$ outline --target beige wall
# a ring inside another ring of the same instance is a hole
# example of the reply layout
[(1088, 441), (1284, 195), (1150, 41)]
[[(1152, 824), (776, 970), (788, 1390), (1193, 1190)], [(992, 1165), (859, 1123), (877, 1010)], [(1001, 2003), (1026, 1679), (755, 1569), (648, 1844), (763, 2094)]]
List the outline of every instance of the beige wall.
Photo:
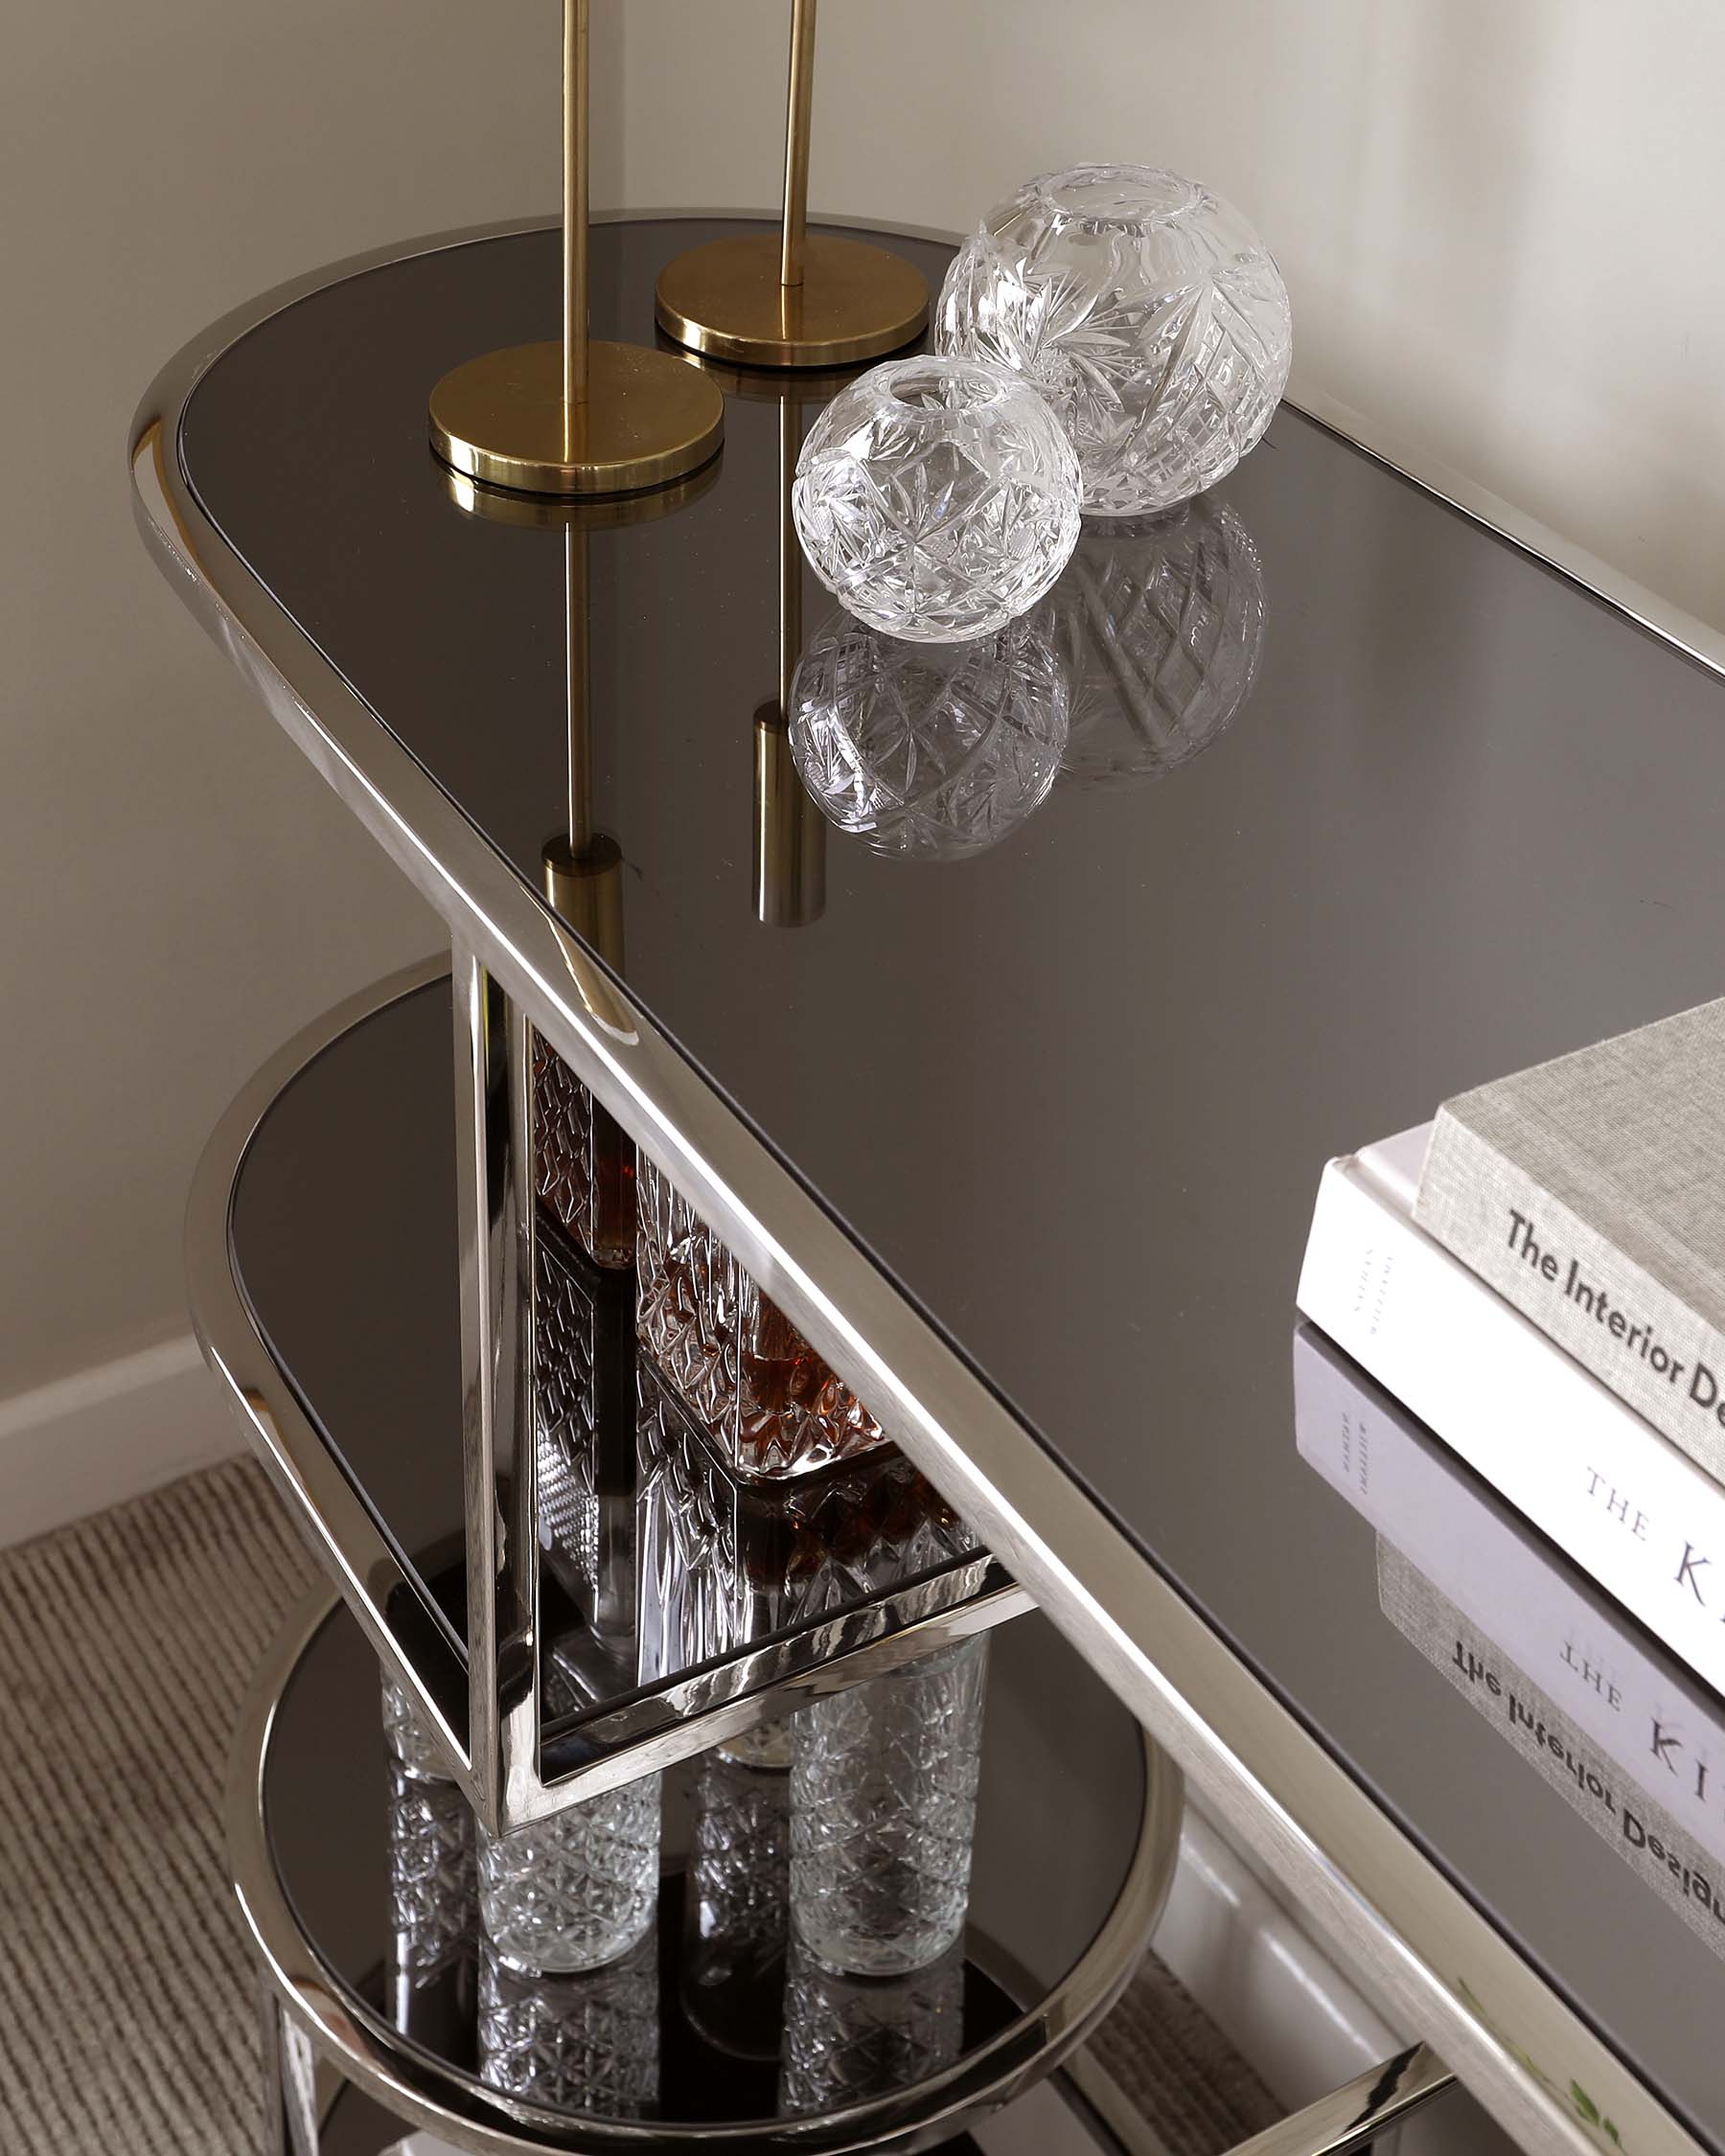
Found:
[[(435, 927), (245, 695), (148, 563), (131, 526), (121, 457), (127, 417), (155, 366), (201, 325), (246, 296), (310, 265), (386, 240), (555, 203), (556, 24), (550, 0), (166, 1), (142, 11), (72, 0), (17, 13), (0, 80), (0, 287), (8, 300), (0, 384), (8, 424), (0, 625), (7, 780), (0, 796), (1, 992), (10, 1020), (0, 1074), (0, 1398), (180, 1328), (179, 1212), (196, 1149), (233, 1089), (284, 1036), (348, 989), (434, 943)], [(1693, 612), (1724, 621), (1725, 290), (1713, 226), (1725, 163), (1712, 101), (1725, 71), (1725, 18), (1705, 0), (1209, 0), (1202, 7), (1164, 0), (827, 0), (819, 35), (816, 207), (958, 226), (1028, 172), (1089, 155), (1159, 159), (1210, 179), (1261, 223), (1295, 293), (1299, 374), (1512, 499)], [(775, 194), (787, 0), (598, 0), (595, 200), (769, 202)]]
[(0, 409), (6, 414), (0, 631), (5, 786), (0, 791), (0, 1398), (185, 1327), (179, 1222), (196, 1151), (226, 1100), (277, 1043), (343, 993), (436, 944), (435, 925), (240, 685), (148, 561), (131, 522), (124, 455), (130, 413), (158, 365), (203, 325), (249, 295), (317, 264), (397, 237), (556, 204), (557, 12), (528, 0), (159, 1), (144, 10), (65, 0), (12, 11), (0, 81)]
[[(1254, 218), (1278, 258), (1295, 302), (1296, 385), (1314, 385), (1498, 493), (1700, 618), (1725, 626), (1725, 284), (1715, 219), (1725, 190), (1725, 136), (1716, 106), (1725, 72), (1725, 11), (1706, 0), (826, 0), (820, 13), (812, 199), (816, 208), (960, 228), (1028, 174), (1069, 162), (1115, 157), (1165, 164), (1209, 181)], [(629, 0), (625, 198), (636, 204), (775, 200), (787, 0)]]

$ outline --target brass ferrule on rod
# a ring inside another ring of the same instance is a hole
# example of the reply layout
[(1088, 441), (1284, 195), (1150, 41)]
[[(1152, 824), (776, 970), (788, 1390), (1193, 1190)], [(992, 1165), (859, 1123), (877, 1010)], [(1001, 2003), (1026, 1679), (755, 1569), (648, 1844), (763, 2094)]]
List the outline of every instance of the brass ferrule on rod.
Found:
[(804, 239), (806, 234), (816, 0), (793, 0), (788, 89), (780, 283), (787, 287), (803, 284)]
[[(589, 0), (564, 0), (563, 34), (564, 143), (563, 148), (563, 288), (564, 400), (566, 436), (569, 431), (568, 409), (586, 402), (588, 378), (589, 83)], [(565, 456), (574, 457), (575, 444), (566, 440)]]

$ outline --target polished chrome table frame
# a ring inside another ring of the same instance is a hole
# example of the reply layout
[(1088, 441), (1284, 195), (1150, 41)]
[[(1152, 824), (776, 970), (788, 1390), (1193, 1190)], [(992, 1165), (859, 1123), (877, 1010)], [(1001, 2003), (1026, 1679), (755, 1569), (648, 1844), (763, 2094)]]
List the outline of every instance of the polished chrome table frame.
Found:
[[(498, 995), (533, 1023), (710, 1224), (1181, 1766), (1207, 1802), (1400, 2023), (1429, 2040), (1506, 2128), (1530, 2150), (1598, 2148), (1571, 2090), (1583, 2091), (1639, 2155), (1695, 2150), (1689, 2133), (1184, 1600), (1138, 1547), (1090, 1500), (989, 1388), (631, 1000), (629, 990), (559, 923), (538, 893), (506, 865), (264, 588), (203, 513), (179, 463), (179, 422), (200, 373), (248, 330), (309, 292), (382, 262), (550, 223), (524, 219), (370, 252), (279, 287), (220, 320), (168, 363), (140, 408), (130, 440), (136, 517), (159, 565), (287, 732), (448, 925), (455, 974), (464, 1219), (493, 1226), (506, 1199), (485, 1143), (484, 1102), (499, 1082), (489, 1026)], [(494, 1458), (507, 1440), (486, 1384), (492, 1305), (482, 1280), (467, 1297), (464, 1353), (473, 1450)], [(519, 1787), (524, 1732), (507, 1719), (476, 1734), (474, 1775), (495, 1791)], [(281, 1406), (272, 1371), (240, 1365), (224, 1372), (264, 1436)], [(1508, 535), (1575, 574), (1578, 563), (1522, 524)], [(1715, 666), (1720, 646), (1704, 631), (1679, 625), (1672, 638)], [(519, 1611), (496, 1612), (486, 1598), (494, 1652)], [(330, 1549), (341, 1543), (340, 1522), (314, 1522)], [(1648, 608), (1629, 593), (1615, 603), (1645, 622)], [(1468, 509), (1465, 489), (1440, 489)]]
[[(278, 1096), (316, 1059), (396, 1001), (448, 978), (447, 959), (419, 963), (350, 998), (308, 1026), (271, 1058), (233, 1101), (206, 1145), (195, 1176), (187, 1212), (190, 1306), (204, 1356), (226, 1382), (251, 1436), (383, 1663), (441, 1737), (448, 1773), (494, 1832), (506, 1797), (512, 1824), (523, 1823), (692, 1756), (823, 1693), (844, 1688), (1025, 1612), (1032, 1600), (984, 1550), (782, 1637), (763, 1640), (587, 1715), (569, 1732), (541, 1725), (543, 1640), (538, 1623), (540, 1538), (536, 1479), (494, 1456), (480, 1465), (485, 1502), (468, 1505), (468, 1606), (488, 1611), (508, 1665), (532, 1674), (516, 1698), (507, 1789), (469, 1749), (470, 1713), (496, 1727), (500, 1663), (458, 1655), (444, 1617), (373, 1516), (303, 1405), (248, 1304), (232, 1230), (233, 1201), (251, 1139)], [(511, 1354), (500, 1358), (522, 1385), (534, 1329), (520, 1306), (533, 1268), (534, 1209), (519, 1178), (527, 1158), (524, 1132), (513, 1132), (511, 1219), (492, 1240), (499, 1325), (518, 1328)], [(513, 1434), (532, 1421), (527, 1409), (495, 1419)], [(501, 1585), (505, 1539), (517, 1565)], [(507, 1613), (518, 1604), (525, 1618), (506, 1632)]]

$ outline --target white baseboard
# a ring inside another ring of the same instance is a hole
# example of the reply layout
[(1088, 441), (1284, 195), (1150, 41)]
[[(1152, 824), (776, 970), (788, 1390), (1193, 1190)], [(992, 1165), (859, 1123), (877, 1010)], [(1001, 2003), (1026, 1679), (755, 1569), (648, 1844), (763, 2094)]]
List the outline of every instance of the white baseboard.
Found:
[(189, 1334), (0, 1401), (0, 1546), (12, 1545), (136, 1496), (244, 1449), (239, 1422)]

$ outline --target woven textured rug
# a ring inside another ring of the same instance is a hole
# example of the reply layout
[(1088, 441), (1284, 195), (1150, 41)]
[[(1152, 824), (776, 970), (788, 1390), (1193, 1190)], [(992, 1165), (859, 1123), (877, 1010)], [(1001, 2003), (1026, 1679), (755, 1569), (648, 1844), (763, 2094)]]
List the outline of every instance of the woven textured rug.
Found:
[[(262, 2144), (254, 1976), (226, 1869), (219, 1814), (229, 1741), (243, 1691), (272, 1637), (314, 1575), (311, 1562), (254, 1462), (219, 1466), (1, 1555), (0, 1559), (0, 2150), (7, 2156), (246, 2156)], [(1275, 2101), (1196, 2006), (1152, 1956), (1093, 2046), (1147, 2128), (1134, 2143), (1177, 2156), (1210, 2156), (1277, 2117)]]
[(255, 1979), (226, 1869), (219, 1813), (229, 1741), (242, 1693), (271, 1637), (312, 1578), (312, 1565), (256, 1464), (236, 1460), (0, 1554), (0, 2150), (26, 2156), (234, 2156), (262, 2145)]

